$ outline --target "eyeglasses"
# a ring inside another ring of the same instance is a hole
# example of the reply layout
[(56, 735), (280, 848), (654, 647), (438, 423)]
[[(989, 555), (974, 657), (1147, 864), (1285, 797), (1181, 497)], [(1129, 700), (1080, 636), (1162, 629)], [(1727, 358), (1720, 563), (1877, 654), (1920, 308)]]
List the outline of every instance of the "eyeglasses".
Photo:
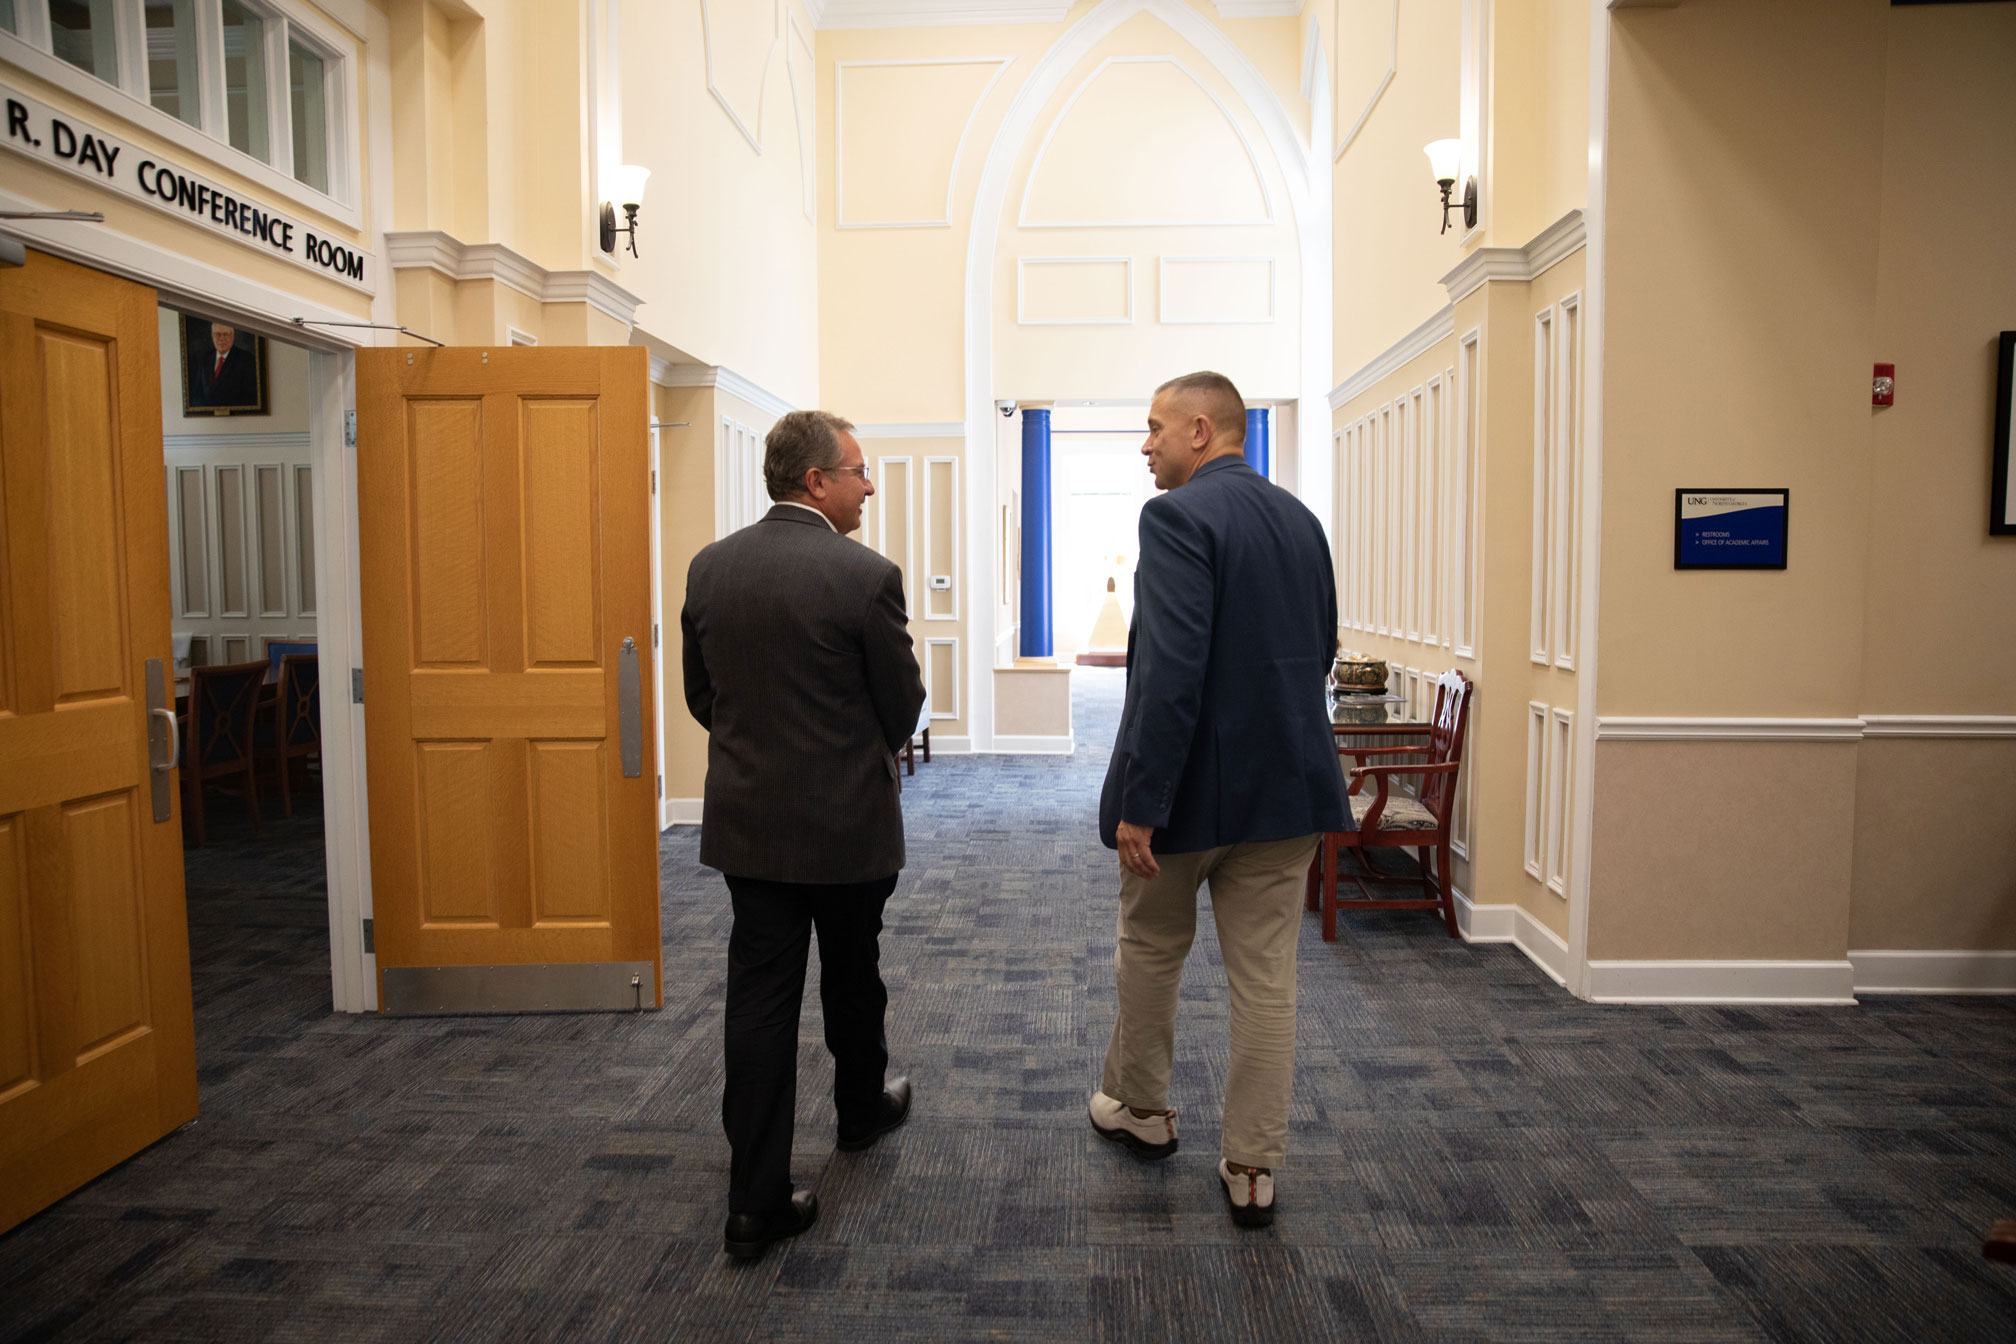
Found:
[(865, 483), (869, 478), (869, 468), (864, 465), (859, 467), (848, 467), (820, 468), (826, 473), (836, 475), (846, 475), (850, 474), (859, 476)]

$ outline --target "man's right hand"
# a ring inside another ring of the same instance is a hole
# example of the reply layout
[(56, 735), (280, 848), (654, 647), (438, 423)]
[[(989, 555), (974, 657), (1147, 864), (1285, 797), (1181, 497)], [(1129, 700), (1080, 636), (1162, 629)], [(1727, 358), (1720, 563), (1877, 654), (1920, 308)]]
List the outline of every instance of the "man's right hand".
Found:
[(1150, 848), (1155, 828), (1134, 825), (1123, 821), (1117, 825), (1116, 836), (1119, 861), (1123, 869), (1146, 880), (1159, 876), (1159, 866)]

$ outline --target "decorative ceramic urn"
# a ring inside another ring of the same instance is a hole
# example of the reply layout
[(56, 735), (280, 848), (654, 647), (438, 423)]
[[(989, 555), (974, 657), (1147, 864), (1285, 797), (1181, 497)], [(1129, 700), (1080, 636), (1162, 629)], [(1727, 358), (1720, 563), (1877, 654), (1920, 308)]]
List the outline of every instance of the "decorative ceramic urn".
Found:
[(1388, 665), (1383, 660), (1356, 653), (1341, 653), (1334, 662), (1332, 673), (1333, 684), (1339, 693), (1379, 693), (1385, 689)]

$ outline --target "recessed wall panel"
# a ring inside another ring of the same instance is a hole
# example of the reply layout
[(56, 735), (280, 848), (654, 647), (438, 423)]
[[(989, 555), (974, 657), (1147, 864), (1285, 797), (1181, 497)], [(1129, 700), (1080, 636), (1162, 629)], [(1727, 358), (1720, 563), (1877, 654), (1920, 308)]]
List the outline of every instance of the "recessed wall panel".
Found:
[(285, 571), (286, 559), (284, 480), (282, 467), (276, 464), (262, 464), (254, 467), (254, 496), (257, 540), (259, 609), (262, 616), (283, 616), (287, 614)]
[[(920, 582), (924, 617), (936, 619), (957, 619), (961, 584), (958, 560), (959, 538), (958, 459), (949, 457), (926, 457), (924, 464), (924, 520), (925, 541), (922, 558), (923, 578)], [(929, 576), (946, 576), (952, 580), (949, 589), (932, 588)]]
[(127, 627), (120, 560), (125, 553), (118, 498), (119, 447), (113, 431), (112, 380), (109, 349), (105, 342), (39, 331), (49, 516), (63, 521), (50, 531), (50, 584), (55, 616), (56, 695), (58, 703), (119, 692), (124, 685), (123, 634)]
[(493, 750), (489, 742), (432, 742), (416, 744), (419, 882), (424, 926), (471, 925), (493, 928), (501, 922), (492, 879), (492, 845), (490, 832)]
[(1235, 256), (1166, 256), (1159, 258), (1159, 320), (1164, 323), (1218, 325), (1266, 323), (1274, 319), (1274, 263), (1270, 258)]
[(522, 473), (527, 652), (529, 667), (596, 665), (597, 661), (600, 593), (597, 499), (597, 406), (593, 400), (538, 401), (522, 403), (520, 445)]
[(485, 555), (482, 521), (481, 405), (478, 401), (410, 401), (408, 442), (411, 520), (413, 655), (418, 666), (480, 665), (485, 659), (484, 589)]
[(62, 809), (60, 839), (64, 852), (61, 870), (68, 873), (76, 988), (74, 1040), (79, 1064), (147, 1023), (148, 994), (136, 819), (130, 792), (69, 804)]
[(1017, 262), (1017, 321), (1024, 325), (1126, 324), (1132, 321), (1132, 263), (1127, 257), (1020, 257)]
[(606, 771), (604, 742), (530, 742), (530, 830), (533, 872), (533, 908), (535, 923), (606, 924), (611, 916), (606, 843)]
[(247, 553), (245, 531), (245, 468), (234, 466), (218, 466), (213, 473), (215, 488), (215, 532), (217, 541), (219, 614), (226, 617), (244, 617), (250, 614), (247, 592)]
[(30, 960), (28, 887), (22, 815), (18, 814), (0, 818), (0, 1101), (34, 1086), (35, 1081), (37, 1021)]
[(314, 615), (317, 610), (315, 551), (315, 525), (313, 495), (313, 467), (305, 465), (298, 465), (293, 468), (295, 480), (295, 518), (296, 572), (298, 580), (297, 609), (301, 615)]
[(203, 471), (199, 466), (175, 469), (175, 487), (172, 496), (177, 511), (181, 578), (180, 606), (182, 616), (207, 616), (209, 611), (209, 580), (207, 558), (209, 529), (206, 516)]

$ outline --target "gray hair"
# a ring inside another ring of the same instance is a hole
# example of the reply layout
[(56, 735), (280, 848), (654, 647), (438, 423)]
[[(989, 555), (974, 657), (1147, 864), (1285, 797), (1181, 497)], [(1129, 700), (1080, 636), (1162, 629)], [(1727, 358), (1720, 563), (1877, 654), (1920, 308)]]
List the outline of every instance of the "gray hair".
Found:
[(855, 428), (852, 423), (836, 415), (818, 410), (791, 411), (776, 422), (766, 437), (763, 470), (767, 492), (773, 500), (782, 501), (805, 495), (805, 472), (813, 469), (830, 470), (839, 466), (843, 458), (838, 434)]
[(1215, 431), (1225, 434), (1236, 442), (1243, 443), (1246, 431), (1246, 405), (1230, 378), (1216, 372), (1200, 371), (1168, 380), (1156, 389), (1157, 394), (1169, 391), (1198, 394)]

